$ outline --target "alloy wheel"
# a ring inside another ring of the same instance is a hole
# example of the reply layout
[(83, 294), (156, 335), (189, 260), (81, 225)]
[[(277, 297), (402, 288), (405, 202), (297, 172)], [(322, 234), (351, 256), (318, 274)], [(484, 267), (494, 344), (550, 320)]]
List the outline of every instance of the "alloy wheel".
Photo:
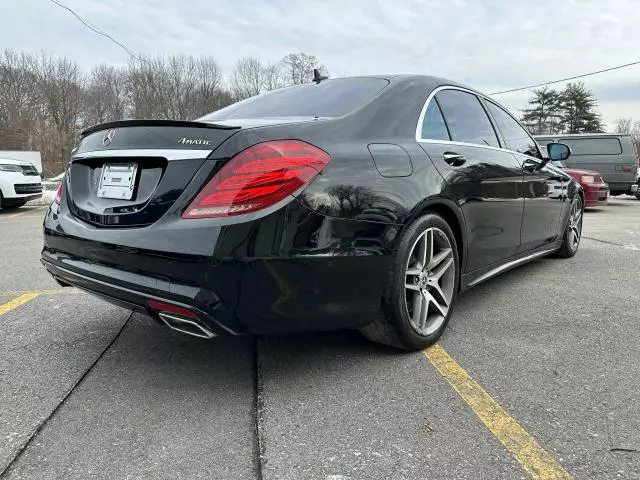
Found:
[(451, 243), (443, 231), (436, 227), (432, 227), (425, 230), (414, 243), (407, 262), (405, 278), (406, 307), (411, 326), (419, 334), (425, 336), (431, 335), (439, 329), (444, 322), (450, 308), (456, 282), (456, 273), (455, 262)]
[(569, 224), (568, 241), (569, 245), (572, 250), (576, 250), (579, 244), (581, 236), (582, 224), (582, 214), (583, 216), (581, 201), (577, 198), (573, 203), (571, 213), (569, 219)]

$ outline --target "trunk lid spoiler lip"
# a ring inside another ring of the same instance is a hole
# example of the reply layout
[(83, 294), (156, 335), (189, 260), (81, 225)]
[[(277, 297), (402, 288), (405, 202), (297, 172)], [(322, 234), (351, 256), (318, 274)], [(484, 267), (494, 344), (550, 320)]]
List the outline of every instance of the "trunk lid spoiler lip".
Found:
[(92, 126), (82, 131), (81, 136), (83, 137), (102, 130), (124, 127), (145, 126), (167, 126), (182, 127), (203, 128), (223, 130), (238, 130), (242, 128), (241, 126), (231, 125), (224, 125), (212, 123), (176, 120), (152, 120), (137, 119), (133, 120), (122, 120), (103, 123)]

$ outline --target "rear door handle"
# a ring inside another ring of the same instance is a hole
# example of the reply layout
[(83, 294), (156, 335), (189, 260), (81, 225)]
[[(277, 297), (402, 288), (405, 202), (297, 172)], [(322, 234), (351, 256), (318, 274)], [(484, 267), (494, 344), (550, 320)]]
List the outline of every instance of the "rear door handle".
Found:
[(466, 161), (466, 159), (463, 155), (453, 152), (446, 152), (443, 154), (443, 158), (445, 162), (452, 166), (459, 166), (463, 165)]

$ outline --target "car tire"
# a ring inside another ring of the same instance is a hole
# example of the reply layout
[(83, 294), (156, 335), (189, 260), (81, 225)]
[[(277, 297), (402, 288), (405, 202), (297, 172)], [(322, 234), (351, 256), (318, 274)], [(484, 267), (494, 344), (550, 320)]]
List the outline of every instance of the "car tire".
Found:
[(2, 191), (0, 191), (0, 210), (4, 208), (4, 199), (2, 193)]
[(636, 199), (640, 200), (640, 193), (636, 193), (635, 195)]
[(571, 209), (563, 237), (561, 246), (556, 252), (556, 256), (560, 258), (570, 258), (574, 256), (578, 249), (581, 237), (584, 209), (582, 200), (580, 196), (576, 196), (572, 202)]
[(458, 290), (460, 265), (456, 240), (451, 228), (443, 218), (438, 215), (430, 213), (417, 219), (404, 230), (400, 237), (393, 255), (392, 264), (388, 276), (388, 281), (383, 298), (383, 317), (359, 330), (367, 338), (372, 341), (405, 350), (419, 350), (435, 343), (445, 329), (452, 314)]

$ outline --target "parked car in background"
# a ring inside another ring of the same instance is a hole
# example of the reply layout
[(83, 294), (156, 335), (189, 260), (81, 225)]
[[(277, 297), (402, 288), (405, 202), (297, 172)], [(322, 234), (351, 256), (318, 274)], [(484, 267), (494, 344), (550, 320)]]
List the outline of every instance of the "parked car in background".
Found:
[(638, 156), (632, 137), (627, 134), (574, 134), (572, 135), (539, 135), (534, 137), (539, 144), (544, 147), (548, 143), (562, 143), (568, 145), (572, 152), (570, 157), (566, 162), (566, 168), (598, 172), (609, 186), (611, 196), (623, 194), (635, 195), (639, 194), (637, 181), (640, 168)]
[(585, 208), (589, 208), (606, 205), (610, 194), (609, 186), (598, 172), (593, 171), (567, 168), (566, 161), (553, 160), (552, 163), (563, 170), (579, 182), (583, 189), (585, 199), (584, 204)]
[(34, 165), (28, 162), (10, 159), (0, 158), (0, 208), (17, 208), (27, 203), (28, 201), (37, 199), (42, 196), (42, 186), (39, 172)]
[[(568, 259), (578, 251), (582, 229), (583, 191), (577, 181), (549, 162), (570, 157), (567, 145), (549, 144), (545, 157), (526, 129), (505, 109), (489, 97), (438, 77), (400, 75), (323, 80), (264, 93), (224, 108), (193, 122), (164, 120), (127, 120), (99, 125), (84, 131), (74, 151), (66, 174), (44, 220), (43, 265), (63, 285), (74, 285), (116, 303), (146, 312), (174, 330), (204, 338), (228, 334), (265, 333), (358, 328), (371, 340), (405, 349), (420, 349), (435, 342), (449, 322), (458, 293), (509, 269), (549, 254)], [(549, 196), (549, 183), (561, 185), (561, 199)]]

